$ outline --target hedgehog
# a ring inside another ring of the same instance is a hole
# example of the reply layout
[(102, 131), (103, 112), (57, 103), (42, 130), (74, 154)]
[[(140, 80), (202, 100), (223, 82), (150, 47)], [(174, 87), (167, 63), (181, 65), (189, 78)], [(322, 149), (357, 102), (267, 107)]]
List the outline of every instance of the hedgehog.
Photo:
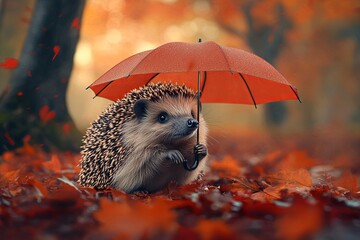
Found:
[[(112, 188), (124, 191), (128, 193), (140, 192), (155, 192), (161, 190), (173, 181), (180, 185), (186, 184), (198, 178), (206, 170), (207, 152), (206, 142), (207, 134), (207, 125), (200, 111), (199, 116), (199, 122), (195, 119), (198, 113), (196, 93), (184, 85), (180, 85), (169, 83), (159, 83), (155, 84), (149, 84), (126, 94), (123, 98), (109, 105), (107, 109), (93, 122), (84, 135), (81, 153), (79, 181), (80, 185), (100, 190)], [(200, 161), (198, 166), (194, 171), (189, 171), (184, 168), (183, 163), (186, 159), (190, 164), (194, 162), (195, 152), (199, 157)], [(199, 144), (197, 144), (196, 128), (199, 128)]]

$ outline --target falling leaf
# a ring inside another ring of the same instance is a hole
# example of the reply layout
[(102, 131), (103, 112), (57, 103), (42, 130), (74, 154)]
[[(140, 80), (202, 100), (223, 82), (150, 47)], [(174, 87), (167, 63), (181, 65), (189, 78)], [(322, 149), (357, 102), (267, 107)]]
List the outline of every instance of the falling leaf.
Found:
[(56, 114), (55, 111), (50, 111), (50, 109), (48, 105), (44, 105), (44, 106), (40, 108), (39, 113), (40, 118), (43, 122), (47, 122), (51, 120), (55, 117)]
[(9, 69), (14, 69), (18, 67), (19, 63), (20, 62), (16, 59), (12, 58), (6, 58), (4, 62), (0, 62), (0, 68)]
[(68, 123), (64, 123), (62, 127), (63, 128), (63, 132), (66, 134), (69, 134), (71, 132), (71, 128), (72, 128), (70, 124)]
[(54, 61), (57, 56), (58, 55), (60, 50), (60, 46), (56, 45), (53, 47), (54, 56), (53, 54), (52, 62), (53, 61)]
[(10, 145), (15, 145), (15, 142), (11, 137), (8, 132), (5, 132), (4, 136), (7, 141)]
[(31, 139), (31, 135), (28, 134), (23, 137), (23, 142), (28, 144), (29, 143)]
[(71, 26), (71, 27), (76, 29), (79, 30), (80, 30), (79, 18), (76, 18), (72, 21)]

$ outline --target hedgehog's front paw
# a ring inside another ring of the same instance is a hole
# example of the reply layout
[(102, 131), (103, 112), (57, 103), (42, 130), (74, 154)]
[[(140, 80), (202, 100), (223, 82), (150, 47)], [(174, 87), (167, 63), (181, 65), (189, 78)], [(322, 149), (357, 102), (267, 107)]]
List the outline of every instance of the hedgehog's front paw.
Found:
[(181, 152), (177, 150), (170, 150), (169, 152), (168, 150), (167, 157), (168, 159), (177, 164), (184, 162), (185, 160)]
[(199, 160), (203, 159), (207, 154), (207, 147), (203, 144), (199, 144), (195, 145), (194, 149), (194, 153), (199, 157)]

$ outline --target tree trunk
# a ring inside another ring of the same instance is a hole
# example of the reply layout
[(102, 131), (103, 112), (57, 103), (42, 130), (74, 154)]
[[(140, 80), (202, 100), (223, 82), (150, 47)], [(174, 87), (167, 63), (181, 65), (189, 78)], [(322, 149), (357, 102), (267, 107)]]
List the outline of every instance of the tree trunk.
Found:
[[(275, 4), (275, 13), (278, 19), (277, 25), (273, 26), (265, 22), (261, 22), (253, 17), (252, 12), (253, 8), (261, 1), (249, 1), (245, 3), (241, 2), (238, 3), (238, 10), (243, 12), (248, 29), (247, 34), (240, 30), (236, 26), (226, 23), (222, 23), (221, 19), (219, 19), (219, 23), (223, 28), (225, 30), (241, 38), (245, 37), (247, 42), (254, 53), (260, 56), (273, 66), (282, 48), (285, 34), (288, 28), (291, 27), (291, 23), (284, 13), (285, 11), (284, 6), (280, 3)], [(285, 121), (287, 114), (287, 108), (283, 102), (275, 102), (265, 104), (265, 113), (266, 123), (273, 126), (280, 125)]]
[[(279, 2), (275, 7), (275, 13), (278, 18), (278, 26), (263, 25), (260, 27), (255, 27), (254, 20), (252, 16), (251, 17), (251, 12), (254, 2), (251, 2), (245, 6), (243, 10), (249, 27), (249, 31), (247, 37), (247, 41), (254, 52), (264, 58), (268, 62), (273, 65), (279, 55), (281, 48), (284, 43), (284, 38), (286, 30), (291, 26), (290, 22), (284, 13), (285, 11), (283, 5)], [(265, 118), (267, 123), (271, 125), (278, 125), (282, 124), (285, 120), (287, 115), (287, 108), (283, 102), (273, 102), (265, 105)]]
[(68, 112), (66, 104), (66, 92), (73, 64), (73, 58), (79, 37), (79, 27), (85, 2), (85, 0), (37, 0), (33, 13), (32, 21), (29, 27), (28, 34), (21, 54), (19, 67), (14, 72), (10, 79), (9, 85), (5, 93), (3, 93), (0, 105), (0, 135), (1, 143), (0, 152), (15, 148), (23, 144), (24, 139), (29, 140), (34, 144), (38, 144), (46, 149), (73, 150), (78, 150), (80, 136)]

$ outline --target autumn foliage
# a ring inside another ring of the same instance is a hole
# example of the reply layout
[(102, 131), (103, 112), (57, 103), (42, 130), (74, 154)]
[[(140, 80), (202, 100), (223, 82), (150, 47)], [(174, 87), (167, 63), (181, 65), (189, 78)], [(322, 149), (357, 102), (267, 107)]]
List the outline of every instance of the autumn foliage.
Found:
[[(81, 187), (76, 183), (79, 155), (67, 153), (45, 153), (28, 144), (29, 139), (25, 139), (24, 147), (3, 154), (0, 159), (0, 230), (4, 239), (33, 238), (56, 238), (78, 239), (82, 238), (101, 239), (290, 239), (302, 239), (316, 236), (325, 238), (330, 233), (344, 237), (359, 233), (358, 223), (360, 215), (359, 172), (351, 156), (341, 151), (325, 161), (301, 138), (292, 138), (291, 142), (296, 146), (305, 146), (301, 149), (295, 149), (285, 143), (290, 139), (283, 139), (275, 144), (266, 137), (248, 139), (230, 138), (221, 145), (210, 146), (212, 160), (209, 165), (209, 172), (196, 182), (183, 186), (171, 183), (161, 192), (150, 194), (143, 193), (131, 194), (113, 190), (101, 191)], [(356, 143), (359, 139), (352, 139), (351, 143)], [(311, 146), (319, 144), (313, 140)], [(265, 143), (269, 144), (264, 150)]]

